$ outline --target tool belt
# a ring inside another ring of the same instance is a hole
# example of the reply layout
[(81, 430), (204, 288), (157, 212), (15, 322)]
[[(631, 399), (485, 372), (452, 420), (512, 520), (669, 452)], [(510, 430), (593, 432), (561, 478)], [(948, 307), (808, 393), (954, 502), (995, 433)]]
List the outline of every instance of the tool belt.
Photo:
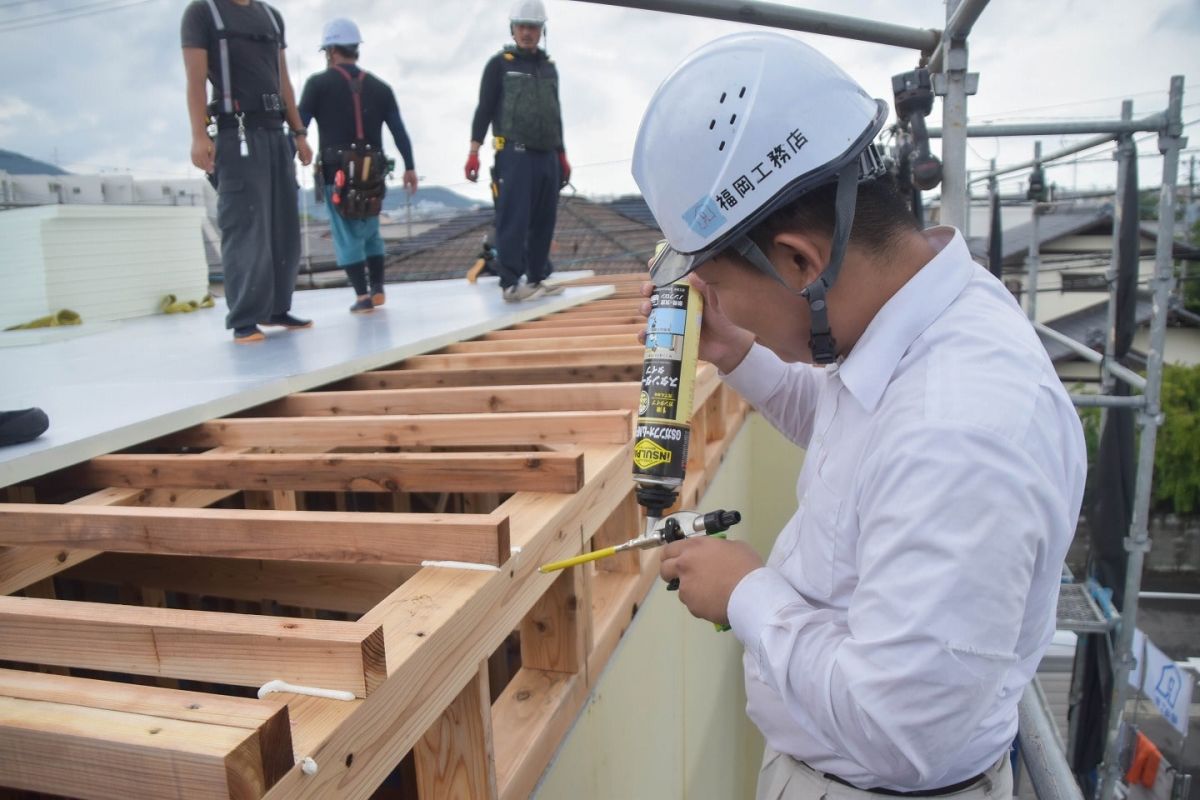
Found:
[(386, 193), (386, 177), (390, 170), (388, 161), (382, 152), (365, 143), (354, 143), (347, 149), (328, 149), (322, 153), (322, 166), (318, 167), (318, 172), (323, 174), (325, 164), (335, 165), (331, 202), (342, 217), (349, 220), (360, 220), (378, 216), (381, 212), (383, 199)]
[[(245, 112), (242, 116), (242, 122), (246, 130), (256, 130), (261, 129), (274, 130), (283, 129), (284, 118), (281, 112)], [(224, 130), (237, 129), (239, 125), (238, 114), (215, 113), (210, 115), (210, 119), (214, 120), (218, 130)]]

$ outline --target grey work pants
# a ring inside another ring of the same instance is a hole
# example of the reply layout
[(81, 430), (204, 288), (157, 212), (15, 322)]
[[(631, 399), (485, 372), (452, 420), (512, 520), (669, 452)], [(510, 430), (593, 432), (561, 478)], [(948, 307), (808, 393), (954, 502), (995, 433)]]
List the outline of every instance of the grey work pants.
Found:
[[(784, 754), (778, 753), (767, 747), (758, 780), (756, 800), (884, 800), (887, 796), (858, 789), (832, 781), (806, 764)], [(957, 792), (942, 796), (956, 800), (1012, 800), (1013, 779), (1010, 761), (1006, 754), (975, 783)]]
[(221, 235), (221, 254), (227, 308), (226, 327), (232, 329), (251, 326), (266, 321), (270, 316), (288, 312), (299, 269), (300, 246), (294, 149), (289, 137), (283, 130), (246, 129), (248, 156), (240, 156), (236, 129), (219, 130), (216, 142), (216, 174), (218, 181), (218, 224)]

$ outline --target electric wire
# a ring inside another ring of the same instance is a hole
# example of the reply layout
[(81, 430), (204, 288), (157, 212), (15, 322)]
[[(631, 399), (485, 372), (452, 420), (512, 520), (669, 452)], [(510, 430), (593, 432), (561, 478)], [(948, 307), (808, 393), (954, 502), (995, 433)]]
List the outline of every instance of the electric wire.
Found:
[(119, 11), (155, 2), (159, 0), (136, 0), (132, 2), (112, 4), (108, 3), (95, 3), (79, 7), (32, 15), (11, 20), (0, 21), (0, 33), (22, 30), (108, 13)]

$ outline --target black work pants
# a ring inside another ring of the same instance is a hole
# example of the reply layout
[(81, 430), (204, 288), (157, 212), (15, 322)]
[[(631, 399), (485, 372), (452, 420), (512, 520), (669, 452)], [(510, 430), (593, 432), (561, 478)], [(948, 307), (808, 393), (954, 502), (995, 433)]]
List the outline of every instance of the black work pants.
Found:
[(530, 151), (507, 148), (496, 153), (496, 169), (499, 186), (496, 204), (496, 244), (498, 259), (494, 265), (502, 287), (514, 286), (524, 274), (529, 283), (537, 283), (548, 277), (551, 269), (548, 257), (555, 227), (560, 179), (560, 166), (557, 151)]
[(299, 269), (300, 245), (294, 148), (289, 136), (281, 129), (246, 129), (248, 156), (240, 156), (236, 129), (219, 130), (216, 142), (216, 170), (218, 198), (218, 224), (221, 235), (221, 255), (227, 306), (226, 328), (234, 329), (251, 326), (268, 320), (271, 316), (288, 312)]

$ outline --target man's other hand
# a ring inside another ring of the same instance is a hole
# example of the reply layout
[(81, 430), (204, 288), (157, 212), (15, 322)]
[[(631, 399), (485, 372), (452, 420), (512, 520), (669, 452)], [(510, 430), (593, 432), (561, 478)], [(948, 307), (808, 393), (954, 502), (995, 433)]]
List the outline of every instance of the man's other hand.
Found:
[(194, 166), (209, 174), (213, 173), (215, 166), (213, 141), (206, 135), (202, 137), (194, 137), (192, 142), (191, 151), (191, 160)]
[(306, 136), (300, 136), (295, 139), (297, 154), (303, 166), (308, 166), (312, 163), (313, 157), (313, 153), (310, 145), (308, 144)]

